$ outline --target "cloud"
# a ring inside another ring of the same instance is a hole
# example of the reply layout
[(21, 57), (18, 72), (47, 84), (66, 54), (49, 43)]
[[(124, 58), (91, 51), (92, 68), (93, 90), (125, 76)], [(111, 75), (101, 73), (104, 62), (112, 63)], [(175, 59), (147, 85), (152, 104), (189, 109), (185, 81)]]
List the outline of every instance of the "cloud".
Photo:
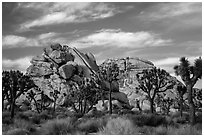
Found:
[(137, 48), (148, 47), (161, 46), (165, 46), (171, 44), (172, 40), (168, 39), (163, 39), (157, 34), (150, 32), (143, 31), (135, 32), (124, 32), (119, 29), (118, 30), (112, 29), (103, 29), (94, 33), (79, 39), (72, 42), (71, 45), (75, 45), (79, 48), (83, 48), (99, 46), (103, 46), (107, 47), (113, 46), (121, 48), (121, 47), (126, 48)]
[(118, 13), (125, 11), (128, 8), (122, 9), (118, 8), (120, 7), (115, 7), (114, 5), (106, 3), (87, 3), (89, 2), (83, 3), (74, 3), (76, 2), (69, 3), (65, 3), (59, 2), (61, 3), (29, 3), (21, 4), (20, 3), (19, 8), (36, 10), (41, 11), (42, 14), (43, 15), (39, 17), (32, 20), (28, 21), (25, 22), (20, 25), (20, 29), (17, 31), (26, 31), (34, 27), (38, 27), (42, 26), (59, 24), (66, 23), (76, 23), (87, 22), (96, 20), (106, 18), (113, 16)]
[(177, 2), (175, 3), (163, 3), (155, 5), (147, 10), (148, 11), (142, 11), (139, 16), (141, 18), (149, 20), (157, 20), (167, 18), (177, 17), (179, 16), (192, 14), (197, 13), (202, 13), (202, 3), (196, 2), (195, 3), (185, 2), (177, 3)]
[[(168, 58), (167, 58), (155, 61), (154, 64), (157, 66), (174, 65), (175, 63), (175, 65), (179, 63), (179, 61), (180, 57), (170, 57)], [(189, 56), (191, 57), (187, 57), (190, 63), (193, 63), (196, 58), (199, 58), (195, 56)]]
[[(174, 69), (173, 68), (174, 66), (179, 64), (180, 63), (179, 59), (181, 58), (179, 57), (168, 57), (170, 58), (160, 59), (162, 60), (153, 61), (153, 62), (155, 66), (165, 70), (171, 74), (175, 74), (174, 73)], [(186, 56), (186, 59), (187, 57), (190, 63), (191, 64), (193, 65), (194, 64), (194, 60), (198, 58), (198, 56)], [(173, 76), (175, 75), (171, 75)]]
[(8, 36), (3, 36), (2, 41), (3, 48), (7, 48), (20, 47), (32, 46), (36, 46), (38, 45), (38, 41), (37, 41), (33, 39), (27, 38), (22, 36), (12, 35), (6, 35)]
[(13, 35), (9, 35), (3, 36), (2, 40), (2, 44), (3, 48), (5, 48), (26, 47), (45, 46), (49, 44), (55, 42), (59, 42), (64, 40), (57, 37), (58, 36), (61, 34), (53, 32), (48, 32), (50, 33), (44, 33), (32, 38), (29, 38), (21, 36)]
[(25, 72), (29, 65), (31, 65), (30, 62), (30, 61), (32, 58), (31, 56), (27, 56), (25, 57), (13, 60), (9, 59), (3, 59), (2, 62), (2, 66), (3, 70), (8, 70), (12, 69), (15, 70), (19, 70), (23, 72)]

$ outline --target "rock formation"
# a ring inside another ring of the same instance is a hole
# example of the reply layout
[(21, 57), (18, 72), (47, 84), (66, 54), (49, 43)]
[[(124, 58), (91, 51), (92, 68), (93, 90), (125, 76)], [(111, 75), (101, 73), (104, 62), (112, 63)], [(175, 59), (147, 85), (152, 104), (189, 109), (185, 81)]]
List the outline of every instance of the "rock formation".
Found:
[[(31, 65), (27, 68), (27, 74), (33, 77), (34, 83), (40, 88), (39, 92), (38, 90), (33, 91), (38, 95), (35, 97), (39, 98), (42, 91), (50, 100), (54, 100), (54, 99), (51, 93), (54, 93), (54, 91), (59, 91), (60, 93), (56, 101), (56, 106), (63, 105), (66, 101), (66, 96), (71, 88), (66, 82), (73, 81), (79, 84), (83, 77), (91, 77), (92, 74), (97, 77), (98, 73), (97, 73), (99, 69), (95, 59), (94, 55), (90, 53), (85, 53), (87, 54), (82, 53), (75, 48), (71, 48), (65, 45), (63, 46), (57, 43), (58, 44), (53, 44), (49, 47), (44, 49), (44, 54), (33, 57), (31, 61)], [(112, 87), (113, 92), (112, 95), (113, 99), (121, 103), (124, 108), (130, 108), (129, 102), (127, 98), (126, 94), (119, 92), (119, 83), (115, 82)], [(108, 91), (110, 87), (105, 81), (101, 81), (101, 86), (103, 89)], [(104, 99), (108, 99), (108, 95), (104, 95)]]
[[(136, 74), (138, 74), (142, 75), (142, 71), (146, 69), (151, 69), (155, 67), (153, 63), (147, 60), (135, 57), (128, 57), (126, 58), (107, 59), (100, 65), (104, 66), (108, 65), (112, 62), (115, 62), (118, 66), (120, 71), (119, 82), (119, 91), (125, 94), (126, 95), (130, 105), (136, 108), (137, 108), (137, 102), (139, 102), (139, 106), (143, 109), (141, 110), (149, 110), (149, 102), (146, 98), (146, 94), (144, 92), (140, 92), (137, 88), (139, 84), (137, 80)], [(175, 99), (176, 95), (176, 91), (175, 93), (176, 87), (173, 87), (175, 88), (166, 92), (165, 91), (165, 96), (163, 95), (165, 97), (170, 97), (174, 99)], [(169, 81), (173, 81), (176, 82), (175, 86), (178, 84), (183, 84), (174, 77), (170, 76), (168, 77)]]

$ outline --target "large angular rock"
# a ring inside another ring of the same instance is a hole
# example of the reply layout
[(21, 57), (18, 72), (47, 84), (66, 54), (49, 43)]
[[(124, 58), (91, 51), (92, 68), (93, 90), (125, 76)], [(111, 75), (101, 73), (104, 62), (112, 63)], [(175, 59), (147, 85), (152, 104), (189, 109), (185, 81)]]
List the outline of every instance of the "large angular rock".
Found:
[(62, 52), (58, 50), (54, 50), (51, 54), (50, 57), (58, 64), (62, 63), (63, 59), (62, 61), (62, 55), (61, 57)]
[(71, 53), (57, 50), (54, 50), (50, 55), (51, 58), (58, 64), (66, 64), (66, 62), (70, 61), (74, 61), (74, 57)]
[(31, 76), (38, 77), (49, 75), (53, 73), (53, 70), (51, 68), (51, 64), (50, 64), (46, 62), (39, 62), (34, 65), (29, 66), (27, 69), (27, 74)]
[(64, 62), (73, 61), (74, 61), (75, 58), (73, 54), (69, 52), (64, 52), (62, 55)]
[(117, 100), (123, 103), (128, 104), (129, 104), (129, 101), (126, 94), (121, 92), (112, 92), (112, 98)]
[(38, 62), (45, 62), (47, 60), (42, 56), (35, 56), (35, 58), (34, 56), (30, 62), (32, 64), (36, 64)]
[(74, 62), (70, 61), (68, 62), (64, 65), (62, 65), (59, 69), (59, 74), (65, 79), (69, 79), (73, 76), (74, 76), (77, 70), (77, 64)]

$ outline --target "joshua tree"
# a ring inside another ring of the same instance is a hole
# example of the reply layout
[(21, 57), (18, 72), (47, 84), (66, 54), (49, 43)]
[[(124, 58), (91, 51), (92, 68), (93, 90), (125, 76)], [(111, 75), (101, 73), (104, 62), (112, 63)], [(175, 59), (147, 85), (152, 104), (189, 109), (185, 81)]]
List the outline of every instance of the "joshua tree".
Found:
[(13, 119), (14, 117), (14, 112), (16, 104), (15, 103), (17, 98), (22, 94), (26, 92), (30, 89), (36, 86), (34, 84), (30, 77), (25, 75), (19, 71), (14, 71), (10, 70), (12, 71), (3, 71), (2, 78), (2, 82), (3, 100), (6, 95), (6, 97), (10, 105), (11, 118)]
[(193, 101), (193, 88), (197, 81), (202, 78), (202, 60), (200, 56), (198, 59), (195, 59), (194, 65), (190, 65), (190, 64), (187, 58), (183, 57), (181, 58), (180, 59), (180, 64), (175, 66), (174, 67), (174, 68), (176, 75), (179, 75), (185, 84), (187, 91), (188, 95), (189, 111), (190, 117), (190, 121), (191, 125), (194, 125), (195, 123), (195, 105)]
[(106, 80), (109, 84), (109, 114), (112, 114), (112, 96), (111, 98), (113, 88), (112, 85), (112, 83), (118, 80), (119, 70), (119, 66), (118, 68), (117, 64), (112, 61), (111, 63), (106, 66), (102, 67), (101, 66), (100, 75), (101, 79), (104, 83)]
[(97, 83), (95, 83), (94, 79), (90, 78), (88, 78), (84, 77), (80, 83), (78, 83), (71, 81), (69, 83), (70, 89), (67, 95), (66, 105), (69, 106), (71, 106), (75, 111), (76, 112), (82, 114), (82, 115), (89, 112), (93, 107), (93, 105), (97, 103), (98, 99), (99, 91), (98, 93)]
[(155, 96), (159, 93), (167, 91), (168, 89), (172, 89), (174, 85), (174, 82), (169, 80), (169, 72), (168, 74), (165, 70), (154, 68), (153, 69), (145, 70), (143, 70), (142, 76), (141, 74), (137, 74), (137, 78), (139, 83), (139, 88), (148, 95), (147, 96), (147, 97), (150, 103), (150, 112), (153, 113), (154, 113), (154, 102)]

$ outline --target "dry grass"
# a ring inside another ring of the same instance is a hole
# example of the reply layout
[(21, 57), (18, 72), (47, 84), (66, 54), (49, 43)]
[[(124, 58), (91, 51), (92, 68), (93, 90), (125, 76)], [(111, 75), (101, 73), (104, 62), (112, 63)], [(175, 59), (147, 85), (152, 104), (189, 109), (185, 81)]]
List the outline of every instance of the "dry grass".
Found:
[(127, 119), (121, 118), (117, 117), (119, 118), (110, 119), (105, 127), (102, 128), (98, 133), (98, 134), (109, 135), (131, 135), (138, 134), (137, 128), (134, 125), (131, 121)]
[(75, 129), (73, 124), (73, 120), (69, 117), (65, 119), (58, 119), (50, 120), (43, 124), (42, 125), (40, 129), (40, 134), (47, 135), (62, 135), (73, 134)]

